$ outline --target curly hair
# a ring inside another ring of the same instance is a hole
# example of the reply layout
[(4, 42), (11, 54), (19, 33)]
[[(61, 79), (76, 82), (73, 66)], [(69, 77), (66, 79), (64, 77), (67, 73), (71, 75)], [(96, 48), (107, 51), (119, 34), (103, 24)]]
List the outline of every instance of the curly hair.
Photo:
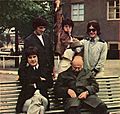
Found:
[(74, 24), (72, 20), (67, 18), (68, 19), (63, 20), (62, 23), (62, 27), (63, 29), (65, 25), (68, 25), (72, 27), (73, 29), (74, 25)]
[(32, 24), (33, 28), (34, 29), (35, 29), (40, 26), (48, 27), (47, 26), (48, 22), (45, 20), (46, 19), (40, 16), (39, 16), (34, 19)]

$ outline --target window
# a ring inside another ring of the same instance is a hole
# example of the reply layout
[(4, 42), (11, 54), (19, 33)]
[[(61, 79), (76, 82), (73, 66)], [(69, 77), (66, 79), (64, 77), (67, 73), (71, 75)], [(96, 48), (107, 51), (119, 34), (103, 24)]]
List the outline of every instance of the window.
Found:
[(117, 50), (118, 48), (118, 44), (110, 44), (110, 50)]
[(119, 0), (111, 0), (107, 2), (107, 19), (110, 20), (120, 20), (120, 4)]
[(73, 21), (84, 21), (84, 4), (80, 4), (76, 3), (78, 4), (72, 4), (71, 7), (71, 17)]

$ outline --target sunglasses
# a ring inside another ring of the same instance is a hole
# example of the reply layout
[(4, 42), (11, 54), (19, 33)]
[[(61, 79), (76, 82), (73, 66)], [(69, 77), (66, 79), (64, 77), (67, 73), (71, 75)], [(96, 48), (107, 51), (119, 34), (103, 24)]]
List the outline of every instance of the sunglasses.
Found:
[(95, 29), (88, 29), (88, 32), (92, 32), (90, 31), (94, 32), (97, 30)]

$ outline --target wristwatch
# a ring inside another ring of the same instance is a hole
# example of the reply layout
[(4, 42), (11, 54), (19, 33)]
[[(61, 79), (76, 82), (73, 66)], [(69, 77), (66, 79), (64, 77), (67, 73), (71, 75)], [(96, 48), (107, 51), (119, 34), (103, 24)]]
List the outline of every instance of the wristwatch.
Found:
[(88, 96), (89, 94), (89, 92), (87, 91), (85, 91)]

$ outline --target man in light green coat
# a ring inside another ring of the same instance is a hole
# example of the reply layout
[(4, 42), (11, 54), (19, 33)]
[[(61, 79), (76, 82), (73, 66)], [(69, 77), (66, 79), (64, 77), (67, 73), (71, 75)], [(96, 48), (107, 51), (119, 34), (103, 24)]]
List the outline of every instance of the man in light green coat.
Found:
[(90, 70), (95, 74), (93, 75), (99, 76), (103, 76), (104, 74), (104, 65), (106, 60), (108, 47), (107, 48), (107, 43), (102, 39), (101, 39), (99, 35), (101, 34), (100, 29), (99, 23), (95, 20), (91, 20), (93, 21), (89, 21), (87, 25), (87, 33), (89, 36), (87, 38), (80, 41), (82, 43), (80, 44), (84, 46), (84, 69), (89, 70)]

